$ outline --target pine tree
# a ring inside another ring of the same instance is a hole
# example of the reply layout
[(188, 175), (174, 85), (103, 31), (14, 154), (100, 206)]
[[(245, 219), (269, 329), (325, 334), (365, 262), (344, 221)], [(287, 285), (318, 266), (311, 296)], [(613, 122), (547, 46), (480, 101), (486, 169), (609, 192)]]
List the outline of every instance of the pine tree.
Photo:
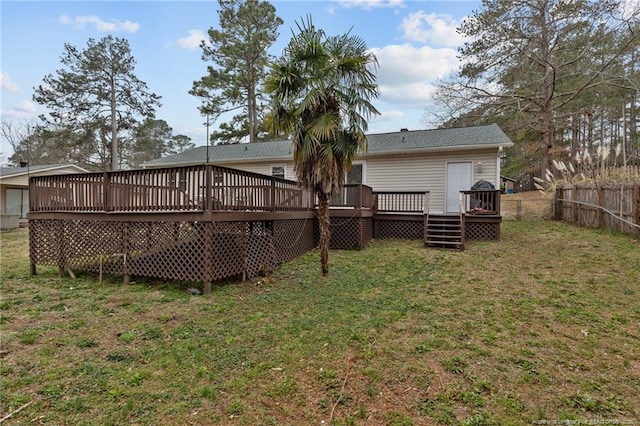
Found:
[[(35, 88), (34, 101), (51, 109), (49, 116), (44, 115), (40, 117), (48, 123), (63, 128), (77, 136), (84, 136), (89, 140), (98, 140), (102, 146), (99, 152), (108, 153), (111, 170), (117, 170), (121, 167), (120, 131), (133, 128), (139, 117), (153, 117), (160, 97), (148, 91), (147, 84), (137, 78), (134, 72), (136, 63), (127, 40), (114, 37), (110, 35), (99, 40), (89, 39), (86, 49), (81, 51), (69, 44), (65, 44), (61, 62), (65, 68), (57, 70), (55, 75), (50, 74), (44, 77), (44, 84)], [(88, 138), (86, 131), (91, 131), (94, 137)]]
[(248, 0), (219, 0), (219, 30), (212, 28), (208, 30), (209, 39), (201, 44), (203, 61), (211, 62), (207, 69), (207, 74), (194, 83), (189, 93), (202, 99), (201, 113), (205, 116), (215, 119), (228, 112), (238, 112), (231, 121), (221, 126), (220, 131), (212, 133), (212, 139), (218, 139), (224, 143), (238, 142), (248, 135), (250, 143), (258, 140), (259, 119), (262, 109), (262, 94), (260, 87), (266, 75), (269, 58), (267, 50), (279, 36), (277, 30), (283, 21), (275, 14), (275, 9), (268, 1)]

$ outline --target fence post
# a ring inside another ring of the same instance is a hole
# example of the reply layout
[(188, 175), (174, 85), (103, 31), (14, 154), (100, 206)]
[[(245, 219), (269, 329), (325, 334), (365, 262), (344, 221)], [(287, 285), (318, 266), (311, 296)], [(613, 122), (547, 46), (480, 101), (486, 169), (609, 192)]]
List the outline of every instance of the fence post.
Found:
[(554, 194), (553, 207), (552, 216), (554, 220), (562, 220), (562, 216), (561, 212), (562, 207), (562, 203), (561, 199), (564, 199), (564, 189), (561, 187), (557, 187)]
[(579, 205), (576, 203), (577, 193), (577, 185), (573, 184), (571, 194), (572, 192), (572, 222), (577, 225), (580, 226), (579, 219), (579, 213), (578, 209)]
[[(633, 188), (633, 192), (632, 203), (631, 208), (633, 209), (632, 213), (633, 217), (633, 221), (636, 225), (640, 225), (640, 183), (636, 183)], [(640, 230), (638, 230), (639, 235), (640, 234)]]
[(604, 213), (602, 209), (603, 208), (605, 207), (604, 196), (604, 188), (597, 186), (596, 185), (597, 194), (596, 192), (598, 203), (598, 208), (596, 213), (597, 217), (596, 224), (598, 229), (603, 227), (603, 219)]
[(518, 199), (519, 200), (516, 200), (517, 207), (516, 218), (517, 221), (521, 221), (522, 207), (522, 200)]

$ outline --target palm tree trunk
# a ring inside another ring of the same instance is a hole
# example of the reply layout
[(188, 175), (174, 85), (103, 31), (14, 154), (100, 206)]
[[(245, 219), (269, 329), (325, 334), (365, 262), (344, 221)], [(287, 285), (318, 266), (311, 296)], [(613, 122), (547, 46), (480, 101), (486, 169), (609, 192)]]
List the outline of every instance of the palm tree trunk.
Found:
[(318, 207), (319, 219), (320, 237), (319, 242), (320, 258), (322, 273), (323, 276), (327, 276), (329, 271), (329, 263), (328, 265), (330, 237), (331, 233), (330, 226), (329, 203), (329, 198), (328, 194), (319, 192), (318, 195)]

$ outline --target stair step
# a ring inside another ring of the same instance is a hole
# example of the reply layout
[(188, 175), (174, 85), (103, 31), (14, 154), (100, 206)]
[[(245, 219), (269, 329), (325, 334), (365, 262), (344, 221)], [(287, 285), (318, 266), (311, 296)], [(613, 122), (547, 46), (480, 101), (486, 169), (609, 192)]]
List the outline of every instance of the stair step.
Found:
[(458, 246), (462, 245), (462, 242), (458, 241), (437, 240), (428, 240), (424, 243), (428, 244), (441, 245), (451, 245)]
[(441, 248), (456, 249), (461, 250), (463, 249), (463, 245), (462, 243), (440, 242), (427, 241), (424, 246)]
[(454, 215), (428, 215), (426, 222), (425, 237), (424, 246), (454, 250), (464, 250), (464, 238), (463, 217)]
[(461, 232), (457, 233), (427, 233), (427, 238), (431, 237), (436, 238), (441, 238), (455, 240), (460, 240), (462, 236)]

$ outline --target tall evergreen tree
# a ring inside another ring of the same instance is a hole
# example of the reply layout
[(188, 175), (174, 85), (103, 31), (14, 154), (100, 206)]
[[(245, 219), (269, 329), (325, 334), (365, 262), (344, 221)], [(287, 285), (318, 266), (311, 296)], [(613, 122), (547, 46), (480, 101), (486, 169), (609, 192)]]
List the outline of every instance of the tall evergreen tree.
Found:
[[(111, 170), (117, 170), (120, 166), (119, 133), (125, 129), (131, 129), (140, 117), (154, 117), (155, 107), (160, 105), (159, 101), (160, 97), (149, 91), (147, 85), (136, 77), (134, 72), (136, 63), (127, 40), (114, 37), (110, 35), (99, 40), (89, 39), (86, 49), (81, 51), (69, 44), (64, 44), (64, 53), (61, 59), (64, 68), (57, 70), (55, 75), (50, 74), (44, 77), (44, 84), (35, 88), (34, 101), (51, 109), (49, 116), (40, 117), (47, 122), (66, 129), (70, 132), (80, 135), (90, 129), (95, 132), (95, 136), (103, 146), (101, 152), (109, 152)], [(109, 125), (107, 129), (102, 124), (103, 120)]]
[(639, 47), (640, 35), (637, 12), (623, 16), (620, 0), (524, 0), (516, 2), (509, 0), (483, 0), (481, 10), (477, 11), (459, 28), (459, 32), (470, 39), (459, 51), (463, 66), (458, 74), (441, 83), (436, 98), (454, 109), (457, 117), (480, 112), (479, 121), (498, 118), (510, 126), (510, 135), (517, 141), (519, 137), (535, 137), (534, 144), (527, 150), (536, 161), (535, 174), (543, 176), (553, 157), (566, 151), (562, 132), (563, 122), (573, 109), (586, 99), (593, 98), (597, 88), (605, 87), (615, 80), (624, 84), (615, 74), (618, 61)]
[(132, 135), (132, 139), (128, 147), (128, 162), (130, 167), (137, 168), (144, 162), (159, 158), (168, 153), (169, 153), (172, 142), (172, 128), (168, 125), (166, 121), (159, 119), (147, 119), (134, 128)]
[(104, 170), (108, 164), (109, 158), (100, 145), (100, 141), (96, 137), (99, 133), (90, 128), (79, 128), (74, 131), (48, 124), (34, 126), (19, 142), (14, 148), (14, 153), (9, 157), (9, 161), (15, 165), (25, 162), (31, 165), (64, 164), (76, 164), (88, 170)]
[(208, 32), (209, 39), (201, 44), (203, 60), (213, 63), (207, 67), (207, 74), (194, 83), (189, 93), (202, 99), (200, 110), (203, 116), (216, 119), (221, 115), (228, 112), (238, 112), (229, 123), (223, 123), (219, 131), (213, 133), (212, 138), (227, 143), (238, 142), (248, 135), (250, 143), (258, 141), (259, 118), (262, 108), (262, 93), (260, 88), (266, 74), (269, 57), (267, 50), (278, 38), (278, 28), (283, 22), (276, 14), (275, 8), (268, 1), (250, 0), (218, 0), (220, 8), (218, 12), (220, 29), (211, 28)]
[(191, 138), (185, 135), (180, 134), (172, 136), (167, 152), (170, 154), (174, 154), (183, 152), (194, 147), (196, 145), (192, 142)]

